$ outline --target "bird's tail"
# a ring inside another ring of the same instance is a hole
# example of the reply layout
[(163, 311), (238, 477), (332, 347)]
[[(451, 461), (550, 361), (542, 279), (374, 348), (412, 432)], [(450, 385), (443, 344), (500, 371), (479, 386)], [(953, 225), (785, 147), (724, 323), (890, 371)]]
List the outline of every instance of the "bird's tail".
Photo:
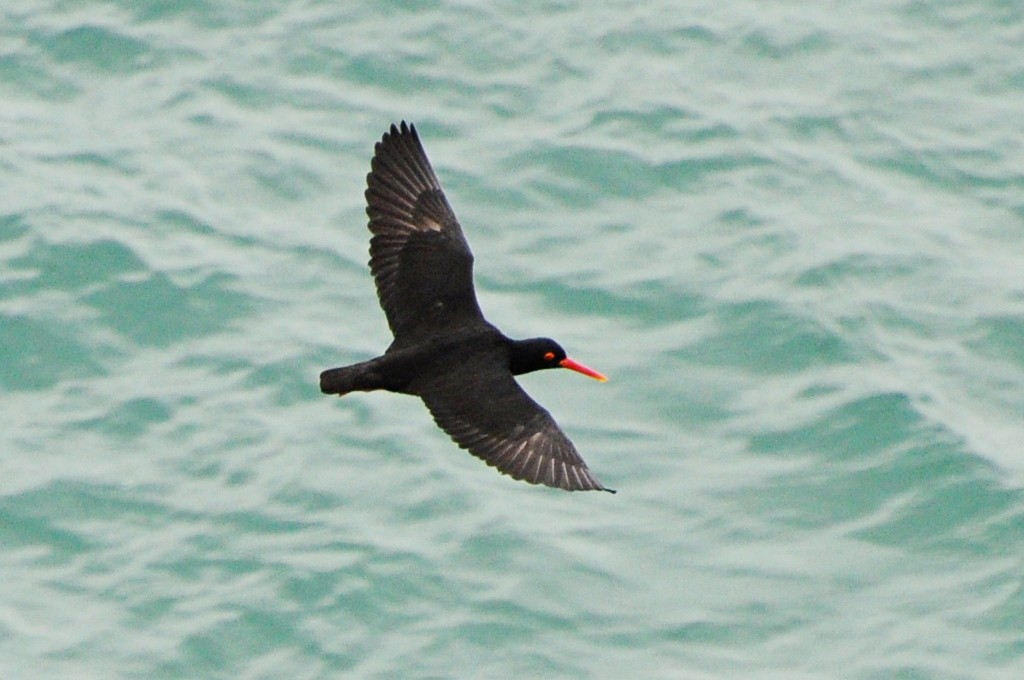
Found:
[(355, 391), (365, 391), (378, 389), (382, 387), (380, 374), (374, 369), (373, 360), (350, 366), (329, 369), (320, 373), (320, 388), (323, 393), (342, 395)]

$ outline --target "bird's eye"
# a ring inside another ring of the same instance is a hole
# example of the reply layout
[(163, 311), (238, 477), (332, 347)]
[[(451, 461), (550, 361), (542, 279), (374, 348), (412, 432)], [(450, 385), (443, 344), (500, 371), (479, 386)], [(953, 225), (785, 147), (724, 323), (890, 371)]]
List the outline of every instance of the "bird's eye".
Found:
[(548, 352), (544, 354), (544, 359), (549, 361), (554, 359), (556, 355), (552, 352)]

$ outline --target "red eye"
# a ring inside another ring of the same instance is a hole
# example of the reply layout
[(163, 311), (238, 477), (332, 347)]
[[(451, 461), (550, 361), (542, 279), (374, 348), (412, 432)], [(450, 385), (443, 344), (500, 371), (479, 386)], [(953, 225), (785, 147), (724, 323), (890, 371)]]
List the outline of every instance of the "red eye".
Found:
[(548, 352), (544, 354), (544, 359), (549, 361), (554, 359), (556, 355), (552, 352)]

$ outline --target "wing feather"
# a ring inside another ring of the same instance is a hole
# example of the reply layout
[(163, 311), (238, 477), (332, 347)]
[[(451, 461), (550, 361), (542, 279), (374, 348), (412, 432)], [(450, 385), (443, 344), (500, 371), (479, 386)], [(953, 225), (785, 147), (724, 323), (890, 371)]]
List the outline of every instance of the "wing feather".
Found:
[(485, 324), (476, 299), (472, 278), (473, 257), (462, 231), (426, 155), (414, 126), (403, 123), (399, 127), (393, 126), (376, 145), (365, 192), (371, 237), (369, 264), (374, 277), (380, 302), (395, 337), (413, 340), (436, 334), (453, 325)]
[(454, 383), (450, 372), (427, 376), (417, 381), (416, 391), (426, 404), (436, 422), (457, 444), (499, 471), (516, 479), (572, 491), (585, 490), (608, 490), (589, 469), (575, 447), (548, 412), (530, 397), (507, 370), (499, 371), (497, 362), (484, 355), (464, 361)]

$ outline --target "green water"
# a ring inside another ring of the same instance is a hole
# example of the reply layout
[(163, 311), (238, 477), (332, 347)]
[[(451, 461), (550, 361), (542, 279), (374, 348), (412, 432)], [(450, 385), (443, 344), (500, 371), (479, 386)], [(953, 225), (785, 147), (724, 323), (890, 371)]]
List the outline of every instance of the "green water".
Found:
[[(1007, 679), (1024, 674), (1024, 125), (1024, 7), (1014, 3), (479, 3), (14, 2), (0, 17), (0, 678), (488, 678)], [(375, 140), (401, 118), (414, 121), (476, 255), (477, 292), (487, 317), (511, 336), (550, 335), (612, 379), (603, 385), (560, 371), (523, 377), (522, 384), (555, 415), (600, 479), (619, 494), (565, 494), (504, 478), (450, 443), (418, 400), (384, 393), (327, 398), (316, 387), (319, 370), (375, 356), (390, 340), (368, 271), (363, 191)]]

